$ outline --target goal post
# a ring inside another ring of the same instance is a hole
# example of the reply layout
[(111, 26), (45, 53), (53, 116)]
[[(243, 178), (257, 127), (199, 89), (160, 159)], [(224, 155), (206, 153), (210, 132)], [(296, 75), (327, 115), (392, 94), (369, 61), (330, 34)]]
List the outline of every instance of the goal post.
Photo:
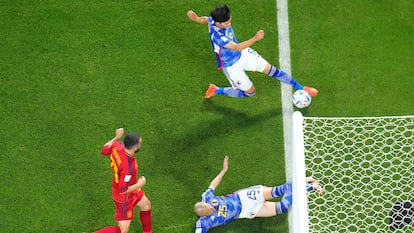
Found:
[(297, 111), (293, 113), (292, 126), (292, 151), (291, 149), (293, 155), (291, 161), (291, 169), (293, 172), (291, 173), (292, 185), (292, 193), (293, 203), (291, 207), (291, 214), (290, 233), (309, 233), (308, 224), (308, 207), (307, 203), (306, 182), (305, 163), (304, 150), (303, 127), (303, 115)]
[[(296, 223), (290, 223), (290, 232), (312, 233), (335, 232), (414, 232), (414, 116), (358, 117), (339, 118), (321, 117), (303, 117), (300, 112), (295, 112), (293, 116), (292, 171), (293, 194), (292, 219)], [(325, 196), (319, 196), (314, 193), (308, 193), (300, 186), (304, 184), (304, 176), (311, 176), (319, 180), (325, 189)], [(298, 230), (303, 225), (307, 225), (304, 229)]]

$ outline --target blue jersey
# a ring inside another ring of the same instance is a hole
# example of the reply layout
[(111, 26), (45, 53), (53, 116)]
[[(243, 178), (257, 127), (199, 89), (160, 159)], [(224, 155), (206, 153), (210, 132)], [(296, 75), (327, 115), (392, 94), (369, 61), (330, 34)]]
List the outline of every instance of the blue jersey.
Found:
[(208, 188), (202, 195), (201, 201), (211, 204), (215, 208), (215, 212), (211, 215), (203, 217), (199, 217), (196, 223), (195, 229), (195, 233), (205, 233), (211, 228), (222, 225), (226, 224), (239, 217), (242, 208), (240, 200), (238, 194), (233, 194), (225, 196), (215, 196), (213, 188)]
[(223, 47), (232, 41), (235, 43), (239, 43), (233, 31), (232, 27), (224, 28), (219, 28), (215, 26), (214, 21), (211, 16), (208, 18), (210, 38), (213, 49), (216, 55), (217, 61), (217, 68), (221, 69), (221, 68), (230, 66), (237, 62), (241, 56), (241, 51), (236, 51)]

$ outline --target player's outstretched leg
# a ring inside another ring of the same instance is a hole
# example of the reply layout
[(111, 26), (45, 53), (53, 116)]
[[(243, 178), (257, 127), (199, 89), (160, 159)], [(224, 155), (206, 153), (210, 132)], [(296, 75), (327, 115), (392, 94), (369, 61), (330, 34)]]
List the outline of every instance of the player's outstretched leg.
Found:
[(286, 73), (282, 70), (277, 68), (272, 65), (268, 64), (270, 65), (270, 69), (267, 75), (277, 79), (282, 82), (290, 85), (297, 90), (302, 90), (302, 89), (309, 93), (312, 96), (317, 96), (318, 92), (318, 91), (316, 88), (304, 86), (302, 85), (298, 82), (291, 76)]
[[(285, 184), (273, 187), (271, 190), (271, 194), (272, 198), (275, 198), (281, 196), (281, 195), (290, 194), (292, 193), (292, 183), (285, 183)], [(314, 191), (318, 193), (319, 195), (323, 195), (324, 194), (324, 190), (322, 186), (317, 180), (312, 177), (307, 177), (306, 180), (306, 190), (309, 191)]]
[(216, 91), (220, 88), (213, 84), (210, 84), (208, 89), (207, 90), (205, 94), (205, 99), (209, 99), (215, 96), (216, 95)]
[(219, 87), (213, 84), (210, 84), (205, 94), (205, 99), (209, 99), (219, 94), (222, 95), (237, 98), (242, 98), (254, 96), (256, 93), (256, 91), (253, 92), (248, 94), (243, 91), (242, 91), (239, 89), (231, 87)]
[(292, 191), (292, 184), (290, 183), (286, 183), (281, 185), (273, 187), (271, 191), (272, 198), (274, 198), (278, 197), (287, 193), (291, 193)]
[(318, 91), (317, 89), (313, 87), (308, 87), (306, 86), (302, 89), (307, 92), (312, 96), (316, 96), (318, 95)]
[[(277, 186), (271, 188), (271, 194), (270, 194), (272, 198), (275, 198), (280, 196), (283, 195), (283, 196), (280, 202), (276, 202), (275, 205), (275, 210), (277, 215), (288, 212), (288, 211), (292, 204), (292, 183), (285, 183), (285, 184)], [(314, 191), (318, 193), (319, 195), (323, 195), (324, 191), (322, 186), (321, 186), (317, 180), (311, 177), (307, 177), (306, 180), (307, 183), (306, 186), (307, 191)], [(269, 199), (271, 198), (266, 198)]]
[(280, 202), (276, 202), (275, 204), (276, 212), (277, 215), (288, 212), (289, 209), (292, 204), (292, 194), (293, 193), (289, 192), (285, 194), (284, 194)]

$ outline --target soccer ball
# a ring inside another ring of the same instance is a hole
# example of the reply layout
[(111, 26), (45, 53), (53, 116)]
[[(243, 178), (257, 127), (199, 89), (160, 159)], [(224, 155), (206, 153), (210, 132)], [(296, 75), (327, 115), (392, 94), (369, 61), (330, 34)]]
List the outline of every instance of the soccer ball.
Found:
[(309, 106), (311, 102), (311, 97), (309, 93), (303, 90), (298, 90), (293, 93), (292, 98), (293, 104), (298, 108), (304, 108)]

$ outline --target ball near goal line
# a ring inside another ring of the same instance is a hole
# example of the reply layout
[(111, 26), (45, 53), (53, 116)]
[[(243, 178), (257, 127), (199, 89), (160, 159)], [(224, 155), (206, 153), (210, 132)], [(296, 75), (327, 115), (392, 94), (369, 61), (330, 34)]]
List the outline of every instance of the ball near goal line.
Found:
[(304, 108), (309, 106), (311, 102), (312, 99), (309, 93), (303, 90), (297, 90), (293, 93), (292, 97), (292, 101), (294, 105), (298, 108)]

